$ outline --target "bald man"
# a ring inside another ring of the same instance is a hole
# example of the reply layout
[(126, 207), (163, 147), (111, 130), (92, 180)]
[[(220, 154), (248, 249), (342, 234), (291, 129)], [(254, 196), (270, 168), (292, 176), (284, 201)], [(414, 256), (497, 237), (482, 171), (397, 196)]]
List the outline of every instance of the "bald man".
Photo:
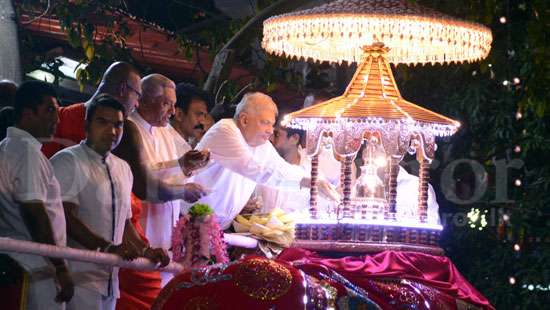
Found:
[(46, 143), (42, 149), (43, 153), (49, 158), (63, 148), (74, 145), (78, 143), (85, 138), (84, 121), (86, 108), (99, 94), (104, 93), (111, 95), (125, 107), (126, 115), (132, 112), (136, 107), (141, 96), (141, 78), (138, 71), (130, 64), (125, 62), (115, 62), (108, 67), (103, 76), (99, 86), (93, 96), (87, 102), (74, 104), (67, 107), (62, 107), (58, 109), (60, 121), (53, 139), (56, 142)]
[[(247, 93), (238, 105), (233, 119), (223, 119), (216, 123), (203, 137), (196, 147), (197, 150), (210, 150), (212, 160), (205, 169), (199, 172), (193, 179), (195, 183), (199, 183), (213, 192), (200, 201), (209, 204), (215, 211), (221, 227), (225, 229), (229, 227), (235, 217), (242, 210), (258, 183), (270, 187), (297, 191), (302, 187), (310, 187), (310, 180), (303, 169), (287, 162), (278, 154), (272, 144), (268, 142), (272, 134), (278, 111), (276, 105), (270, 97), (262, 93)], [(324, 180), (318, 180), (319, 194), (336, 201), (338, 195), (329, 183)]]

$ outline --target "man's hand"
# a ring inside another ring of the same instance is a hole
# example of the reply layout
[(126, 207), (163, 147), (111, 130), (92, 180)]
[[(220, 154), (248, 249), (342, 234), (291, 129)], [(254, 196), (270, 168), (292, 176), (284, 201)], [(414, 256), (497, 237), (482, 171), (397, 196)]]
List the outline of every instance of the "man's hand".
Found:
[[(340, 196), (339, 194), (334, 187), (334, 186), (327, 181), (323, 179), (317, 179), (317, 186), (319, 195), (326, 199), (337, 202), (340, 201)], [(303, 178), (300, 183), (300, 186), (303, 187), (310, 188), (311, 186), (311, 179), (309, 178)]]
[(185, 185), (184, 183), (183, 194), (182, 199), (189, 203), (193, 203), (195, 202), (207, 194), (205, 190), (203, 189), (201, 185), (194, 183), (186, 183)]
[(59, 287), (59, 290), (54, 300), (59, 303), (68, 302), (71, 300), (74, 294), (74, 284), (70, 273), (65, 265), (61, 267), (56, 267), (56, 281)]
[(184, 172), (184, 174), (188, 175), (195, 170), (199, 169), (206, 166), (209, 160), (210, 156), (210, 152), (207, 150), (197, 151), (199, 150), (191, 150), (184, 154), (178, 161)]
[(260, 196), (252, 196), (247, 202), (243, 208), (240, 213), (243, 214), (250, 214), (254, 213), (259, 210), (262, 206), (262, 200)]
[(133, 260), (140, 256), (140, 252), (137, 248), (137, 247), (132, 244), (127, 242), (127, 243), (124, 242), (119, 245), (114, 245), (109, 248), (108, 252), (112, 254), (115, 254), (121, 257), (125, 260)]
[(143, 253), (143, 257), (144, 257), (150, 260), (154, 263), (156, 264), (160, 264), (160, 267), (164, 267), (168, 265), (170, 261), (170, 257), (168, 255), (167, 251), (162, 248), (157, 248), (147, 247)]
[(325, 180), (317, 180), (318, 191), (321, 196), (326, 199), (333, 201), (339, 202), (341, 197), (332, 184)]

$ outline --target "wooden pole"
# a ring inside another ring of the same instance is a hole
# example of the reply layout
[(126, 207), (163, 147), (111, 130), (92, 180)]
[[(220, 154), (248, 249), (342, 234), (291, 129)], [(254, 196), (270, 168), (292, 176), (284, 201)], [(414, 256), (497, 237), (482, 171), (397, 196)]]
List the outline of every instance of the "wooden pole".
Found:
[(317, 200), (318, 190), (317, 183), (318, 173), (319, 159), (319, 155), (318, 153), (313, 156), (311, 164), (311, 176), (310, 181), (311, 179), (310, 190), (310, 210), (309, 208), (311, 218), (316, 219), (318, 214), (317, 213)]
[(390, 156), (389, 177), (388, 183), (389, 187), (388, 192), (389, 193), (388, 202), (389, 202), (386, 208), (384, 215), (385, 219), (391, 219), (395, 220), (396, 208), (397, 186), (397, 178), (399, 171), (399, 164), (400, 158), (398, 157)]
[(343, 171), (344, 169), (343, 193), (343, 218), (353, 218), (353, 215), (351, 203), (351, 195), (352, 189), (351, 191), (352, 179), (352, 170), (353, 156), (345, 156), (344, 161), (344, 166)]

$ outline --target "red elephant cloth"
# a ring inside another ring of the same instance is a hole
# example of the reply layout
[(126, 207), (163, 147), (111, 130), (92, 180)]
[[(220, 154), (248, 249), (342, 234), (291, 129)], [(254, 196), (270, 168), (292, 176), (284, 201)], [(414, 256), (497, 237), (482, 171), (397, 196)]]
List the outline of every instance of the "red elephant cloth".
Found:
[(418, 309), (456, 309), (458, 304), (462, 301), (479, 307), (483, 309), (494, 309), (487, 299), (470, 284), (459, 272), (449, 258), (442, 256), (436, 256), (415, 252), (386, 251), (372, 255), (358, 256), (349, 256), (341, 258), (328, 258), (307, 250), (295, 248), (289, 248), (282, 252), (277, 259), (287, 261), (309, 274), (315, 276), (315, 272), (321, 270), (332, 270), (367, 292), (369, 297), (384, 309), (399, 309), (405, 304), (411, 305), (416, 304)]
[(165, 310), (180, 309), (280, 309), (304, 309), (304, 298), (306, 294), (306, 281), (303, 273), (286, 262), (267, 259), (263, 257), (250, 256), (242, 260), (205, 267), (192, 269), (173, 278), (163, 289), (152, 308)]

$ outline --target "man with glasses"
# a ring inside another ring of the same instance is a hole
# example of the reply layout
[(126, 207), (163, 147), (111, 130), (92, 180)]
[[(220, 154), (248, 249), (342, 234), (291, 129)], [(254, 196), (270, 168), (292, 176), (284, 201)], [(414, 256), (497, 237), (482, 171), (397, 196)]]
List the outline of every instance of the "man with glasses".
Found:
[[(195, 169), (206, 164), (208, 160), (207, 154), (196, 151), (190, 151), (185, 154), (192, 155), (194, 164), (189, 165), (189, 156), (180, 156), (174, 139), (178, 134), (169, 124), (170, 119), (175, 112), (176, 95), (174, 82), (161, 74), (152, 74), (142, 78), (143, 96), (136, 111), (128, 116), (129, 123), (133, 123), (132, 128), (122, 142), (122, 146), (132, 143), (139, 147), (134, 151), (129, 152), (128, 147), (121, 157), (126, 159), (132, 168), (135, 177), (139, 179), (139, 166), (145, 166), (147, 171), (154, 171), (154, 178), (173, 185), (171, 189), (172, 193), (168, 193), (154, 184), (148, 182), (148, 197), (142, 199), (142, 210), (140, 222), (151, 245), (155, 247), (170, 248), (172, 230), (179, 218), (180, 213), (181, 199), (190, 202), (195, 202), (205, 194), (200, 186), (192, 183), (186, 183), (186, 177)], [(173, 276), (168, 273), (161, 273), (164, 285)], [(176, 169), (158, 169), (166, 167), (172, 167), (175, 163)], [(151, 196), (151, 192), (158, 192), (157, 197)], [(179, 186), (183, 195), (177, 193)], [(170, 182), (170, 178), (174, 178), (175, 182)], [(131, 140), (130, 135), (134, 136)]]
[(127, 83), (126, 86), (132, 91), (136, 94), (138, 101), (141, 99), (142, 95), (143, 94), (131, 85), (132, 84)]
[(125, 108), (127, 116), (134, 111), (138, 104), (141, 97), (141, 84), (139, 72), (131, 65), (125, 62), (115, 62), (108, 67), (103, 76), (100, 84), (93, 96), (87, 102), (74, 104), (66, 107), (59, 108), (58, 112), (60, 120), (53, 141), (44, 145), (42, 150), (48, 158), (63, 148), (74, 145), (78, 143), (85, 138), (84, 123), (85, 110), (92, 100), (100, 94), (105, 93), (110, 95), (120, 102)]

